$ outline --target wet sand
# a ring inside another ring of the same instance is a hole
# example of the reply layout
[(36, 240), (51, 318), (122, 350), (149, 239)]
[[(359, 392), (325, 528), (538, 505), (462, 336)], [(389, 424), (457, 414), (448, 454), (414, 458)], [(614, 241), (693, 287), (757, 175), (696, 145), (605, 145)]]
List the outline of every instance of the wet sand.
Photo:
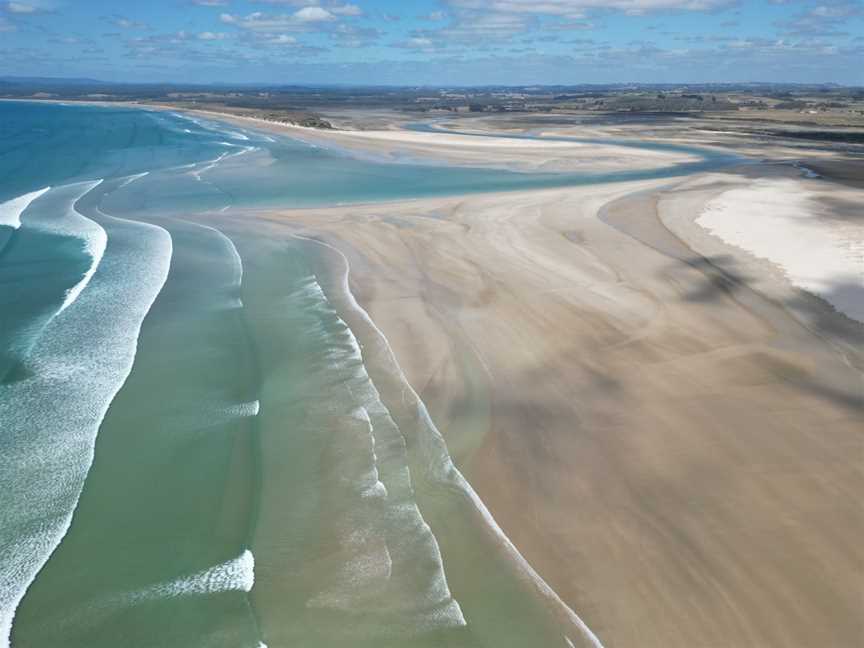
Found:
[[(614, 144), (532, 140), (501, 137), (477, 137), (469, 135), (413, 131), (379, 127), (374, 130), (327, 130), (296, 126), (260, 119), (199, 110), (187, 112), (211, 119), (284, 134), (312, 144), (338, 147), (356, 154), (379, 160), (401, 162), (422, 160), (469, 167), (500, 168), (524, 171), (608, 173), (612, 172), (657, 169), (674, 165), (698, 161), (699, 157), (685, 152), (631, 148)], [(574, 138), (581, 135), (570, 133)]]
[[(693, 222), (702, 206), (729, 185), (747, 183), (752, 171), (663, 181), (353, 207), (257, 214), (261, 227), (319, 236), (341, 249), (351, 262), (351, 288), (390, 342), (409, 381), (429, 407), (455, 461), (525, 558), (608, 647), (746, 646), (857, 646), (864, 631), (861, 612), (864, 516), (858, 495), (862, 492), (864, 327), (834, 312), (825, 302), (791, 287), (777, 270), (713, 237)], [(779, 170), (793, 183), (797, 169)]]

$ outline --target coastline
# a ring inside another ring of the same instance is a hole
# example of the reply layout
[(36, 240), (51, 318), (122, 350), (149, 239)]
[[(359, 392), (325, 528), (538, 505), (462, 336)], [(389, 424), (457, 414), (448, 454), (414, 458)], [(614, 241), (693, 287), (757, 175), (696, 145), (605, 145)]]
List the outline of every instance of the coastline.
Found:
[[(727, 244), (693, 222), (706, 205), (731, 188), (749, 186), (765, 174), (765, 167), (684, 178), (335, 207), (273, 211), (238, 209), (197, 219), (258, 240), (312, 236), (344, 255), (349, 286), (321, 280), (367, 356), (388, 407), (407, 429), (422, 424), (427, 405), (454, 459), (504, 529), (494, 542), (511, 568), (525, 555), (524, 585), (548, 605), (555, 623), (570, 623), (588, 647), (600, 643), (571, 610), (577, 610), (609, 646), (686, 646), (735, 638), (743, 646), (785, 645), (792, 635), (804, 642), (837, 645), (857, 632), (852, 603), (860, 556), (853, 546), (862, 521), (843, 496), (861, 489), (853, 455), (861, 446), (854, 432), (862, 421), (860, 329), (815, 298), (805, 300), (774, 265)], [(468, 498), (467, 510), (482, 523), (463, 529), (435, 516), (436, 496), (424, 504), (448, 564), (455, 559), (454, 592), (468, 590), (472, 565), (457, 553), (465, 533), (496, 531), (468, 485), (453, 480), (435, 440), (429, 448), (416, 448), (411, 471), (427, 486), (441, 480)], [(531, 149), (532, 164), (544, 165), (544, 152)], [(342, 277), (339, 264), (326, 264), (334, 280)], [(795, 172), (780, 168), (779, 176), (796, 183)], [(382, 151), (394, 140), (376, 136)], [(490, 152), (471, 151), (475, 162)]]
[[(848, 524), (831, 522), (837, 493), (862, 487), (851, 458), (837, 455), (835, 447), (858, 448), (853, 429), (862, 422), (860, 328), (814, 296), (803, 297), (777, 268), (721, 241), (693, 221), (723, 185), (746, 185), (776, 171), (765, 165), (678, 180), (409, 201), (395, 204), (274, 212), (262, 216), (266, 228), (279, 221), (328, 241), (351, 259), (353, 292), (391, 344), (402, 368), (444, 433), (454, 459), (521, 553), (608, 645), (686, 646), (710, 639), (723, 644), (733, 627), (743, 646), (782, 645), (790, 635), (841, 645), (862, 630), (850, 609), (859, 575), (851, 545), (854, 530), (864, 528), (861, 515)], [(812, 617), (806, 627), (791, 620), (785, 601), (802, 596), (814, 574), (802, 567), (815, 546), (821, 555), (837, 554), (830, 571), (843, 583), (806, 603)], [(688, 474), (739, 471), (742, 456), (746, 478), (728, 497), (717, 496), (713, 480), (696, 489)], [(825, 518), (824, 529), (774, 547), (765, 543), (814, 516)], [(779, 469), (786, 474), (784, 491), (765, 501), (765, 478)], [(830, 489), (800, 505), (804, 482), (830, 479)], [(774, 581), (778, 591), (767, 595), (762, 584), (730, 576), (748, 572)], [(659, 626), (647, 641), (632, 620), (641, 618)], [(755, 432), (774, 437), (791, 426), (793, 438), (766, 444)], [(779, 166), (781, 176), (798, 183), (802, 171), (791, 165)], [(609, 207), (620, 213), (617, 233), (602, 220)], [(813, 443), (825, 427), (833, 432), (832, 442)], [(751, 283), (735, 271), (745, 265), (756, 275)], [(694, 502), (679, 520), (682, 494)], [(734, 542), (722, 528), (736, 529), (743, 539)], [(540, 430), (540, 439), (525, 438), (532, 427)], [(675, 249), (661, 249), (671, 235)], [(630, 438), (637, 429), (649, 439)]]
[(318, 129), (249, 117), (204, 110), (179, 109), (160, 105), (158, 109), (185, 112), (220, 121), (290, 136), (310, 144), (332, 146), (374, 159), (393, 162), (430, 161), (451, 165), (472, 167), (501, 168), (524, 172), (542, 172), (561, 173), (589, 170), (596, 173), (654, 169), (697, 161), (697, 156), (685, 153), (634, 149), (622, 145), (556, 141), (518, 140), (502, 137), (417, 132), (401, 129), (357, 130)]
[[(261, 227), (275, 233), (286, 227), (323, 238), (350, 258), (352, 291), (390, 343), (401, 366), (445, 436), (451, 455), (524, 557), (607, 645), (682, 646), (706, 639), (721, 643), (733, 627), (743, 646), (779, 645), (790, 634), (837, 643), (859, 631), (854, 615), (831, 612), (849, 607), (857, 577), (854, 554), (844, 550), (861, 521), (839, 526), (828, 519), (837, 504), (830, 491), (801, 503), (802, 479), (831, 480), (832, 488), (850, 492), (857, 486), (850, 458), (837, 455), (833, 444), (814, 444), (814, 434), (828, 426), (838, 447), (857, 447), (853, 430), (861, 420), (860, 357), (850, 367), (825, 340), (833, 334), (854, 351), (856, 328), (836, 329), (838, 315), (823, 303), (810, 312), (823, 322), (817, 331), (801, 324), (793, 302), (772, 301), (799, 294), (770, 273), (745, 296), (722, 288), (724, 279), (699, 263), (704, 257), (683, 245), (687, 263), (647, 246), (639, 233), (615, 230), (596, 217), (605, 207), (618, 205), (631, 220), (662, 198), (656, 224), (641, 224), (651, 236), (670, 235), (663, 223), (675, 221), (677, 234), (707, 235), (693, 220), (693, 201), (703, 204), (717, 193), (714, 186), (689, 190), (690, 203), (676, 206), (669, 202), (680, 182), (649, 181), (610, 186), (418, 200), (400, 204), (257, 213)], [(812, 609), (805, 628), (791, 619), (783, 601), (803, 594), (810, 571), (787, 567), (806, 563), (810, 549), (791, 539), (772, 549), (758, 538), (775, 539), (813, 515), (824, 518), (824, 530), (808, 532), (806, 542), (837, 558), (830, 568), (845, 584), (806, 604)], [(719, 474), (734, 469), (740, 483), (725, 497), (710, 479), (704, 486), (687, 478), (695, 470)], [(756, 583), (730, 578), (737, 573), (766, 574), (760, 564), (779, 551), (768, 573), (777, 580), (777, 593), (768, 596)], [(766, 501), (763, 478), (779, 469), (789, 474), (785, 489)], [(647, 640), (629, 619), (648, 618), (658, 626)], [(791, 427), (781, 447), (752, 436), (759, 429), (770, 438)], [(736, 542), (723, 528), (736, 529), (742, 539)], [(726, 254), (743, 258), (742, 252), (725, 245)], [(683, 493), (691, 502), (680, 519)], [(636, 205), (626, 199), (644, 195), (647, 202)], [(753, 603), (729, 606), (730, 599)]]

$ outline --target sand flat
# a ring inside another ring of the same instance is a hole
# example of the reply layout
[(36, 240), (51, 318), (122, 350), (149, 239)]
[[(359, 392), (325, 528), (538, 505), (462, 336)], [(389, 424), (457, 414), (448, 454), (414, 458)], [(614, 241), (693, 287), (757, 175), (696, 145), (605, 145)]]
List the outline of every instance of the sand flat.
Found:
[(357, 154), (390, 161), (421, 161), (452, 164), (463, 166), (505, 168), (523, 171), (569, 172), (579, 171), (594, 173), (657, 169), (673, 165), (698, 161), (698, 156), (678, 151), (636, 149), (611, 143), (564, 141), (543, 141), (502, 137), (423, 132), (397, 129), (355, 130), (326, 130), (296, 126), (262, 119), (196, 110), (187, 112), (244, 126), (277, 132), (313, 144), (339, 147)]
[[(389, 341), (408, 380), (426, 402), (457, 463), (521, 553), (607, 647), (857, 647), (864, 632), (860, 593), (864, 577), (864, 515), (858, 494), (864, 489), (861, 431), (864, 427), (864, 328), (817, 297), (798, 289), (777, 266), (715, 236), (695, 222), (708, 204), (730, 190), (753, 191), (766, 181), (800, 178), (800, 168), (764, 165), (674, 180), (656, 180), (575, 188), (253, 214), (261, 228), (317, 236), (340, 249), (351, 262), (350, 288)], [(832, 218), (853, 214), (862, 196), (848, 191)], [(834, 184), (823, 187), (821, 200), (839, 195)], [(532, 152), (541, 167), (551, 153)]]
[[(347, 253), (352, 265), (351, 287), (389, 340), (407, 376), (429, 406), (457, 462), (520, 551), (607, 646), (854, 646), (864, 630), (860, 613), (862, 509), (854, 494), (863, 488), (859, 434), (864, 424), (860, 357), (845, 355), (794, 315), (794, 309), (725, 274), (733, 270), (709, 264), (663, 224), (671, 208), (685, 211), (718, 195), (715, 184), (680, 191), (688, 199), (677, 206), (667, 180), (583, 188), (417, 201), (394, 205), (294, 211), (263, 215), (269, 228), (284, 225), (320, 235)], [(782, 283), (781, 276), (766, 276), (762, 283)]]

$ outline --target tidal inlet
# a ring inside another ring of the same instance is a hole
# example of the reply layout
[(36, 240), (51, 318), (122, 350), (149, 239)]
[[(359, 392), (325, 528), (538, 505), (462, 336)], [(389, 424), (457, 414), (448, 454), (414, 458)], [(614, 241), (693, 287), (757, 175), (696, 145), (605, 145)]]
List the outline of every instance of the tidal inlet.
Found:
[[(529, 30), (569, 26), (577, 9), (599, 19), (715, 20), (696, 6), (639, 7), (630, 16), (589, 2), (515, 3), (503, 8), (451, 0), (387, 22), (377, 17), (387, 6), (300, 2), (278, 7), (200, 1), (158, 17), (131, 6), (101, 19), (135, 57), (91, 61), (142, 79), (115, 82), (51, 73), (0, 77), (0, 648), (855, 648), (862, 645), (864, 416), (864, 103), (854, 84), (603, 85), (561, 84), (549, 69), (530, 85), (457, 82), (462, 65), (450, 60), (452, 83), (392, 84), (382, 67), (368, 81), (240, 83), (206, 75), (236, 73), (216, 55), (249, 47), (298, 49), (303, 39), (324, 38), (361, 54), (373, 31), (408, 29), (404, 21), (420, 21), (430, 42), (473, 17), (503, 16)], [(0, 4), (0, 32), (14, 44), (41, 23), (50, 31), (66, 16), (78, 35), (32, 46), (57, 54), (95, 37), (82, 22), (93, 8), (23, 2)], [(430, 44), (387, 46), (431, 56)], [(166, 29), (171, 17), (209, 27)], [(778, 3), (767, 12), (801, 11)]]

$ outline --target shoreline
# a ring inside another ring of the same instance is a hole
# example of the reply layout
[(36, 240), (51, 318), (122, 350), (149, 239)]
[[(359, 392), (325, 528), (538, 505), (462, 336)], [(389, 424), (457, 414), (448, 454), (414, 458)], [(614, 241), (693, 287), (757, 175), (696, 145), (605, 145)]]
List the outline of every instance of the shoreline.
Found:
[(453, 166), (496, 168), (528, 173), (533, 172), (568, 173), (589, 167), (595, 172), (614, 172), (633, 169), (634, 157), (642, 164), (635, 169), (648, 171), (698, 161), (698, 156), (676, 152), (632, 148), (620, 143), (593, 143), (512, 139), (505, 136), (495, 137), (495, 133), (479, 137), (467, 134), (429, 133), (406, 130), (341, 130), (319, 129), (243, 116), (204, 110), (180, 110), (166, 107), (165, 109), (197, 114), (208, 118), (291, 136), (307, 143), (332, 146), (388, 162), (436, 162)]
[[(509, 570), (523, 568), (520, 585), (546, 604), (526, 612), (541, 628), (570, 624), (590, 648), (600, 641), (572, 610), (578, 610), (609, 646), (680, 648), (735, 639), (746, 648), (787, 645), (841, 645), (864, 629), (854, 615), (861, 554), (856, 545), (864, 520), (849, 498), (863, 486), (856, 459), (864, 416), (864, 327), (843, 318), (816, 297), (804, 299), (777, 267), (712, 235), (697, 222), (706, 205), (731, 191), (747, 190), (769, 174), (803, 186), (790, 168), (761, 165), (682, 177), (288, 210), (238, 208), (194, 217), (245, 237), (253, 272), (279, 295), (277, 265), (256, 267), (256, 251), (279, 252), (279, 241), (304, 236), (339, 253), (321, 284), (356, 338), (388, 409), (414, 440), (407, 445), (424, 512), (439, 539), (456, 597), (471, 603), (472, 569), (508, 582)], [(824, 212), (836, 221), (851, 215), (861, 196), (849, 193), (842, 205), (825, 189)], [(462, 546), (468, 534), (480, 534), (497, 548), (473, 559)], [(448, 517), (440, 502), (455, 496), (465, 516)], [(258, 325), (267, 331), (263, 291), (259, 298)], [(267, 582), (286, 575), (264, 571)]]
[[(738, 426), (758, 412), (738, 385), (758, 385), (760, 409), (768, 406), (776, 420), (763, 419), (764, 430), (777, 430), (796, 408), (788, 390), (808, 409), (807, 424), (796, 413), (794, 445), (809, 444), (807, 431), (820, 420), (848, 443), (861, 407), (846, 376), (858, 375), (785, 308), (765, 311), (763, 287), (742, 302), (733, 289), (703, 302), (700, 294), (721, 281), (700, 265), (679, 266), (624, 232), (614, 231), (593, 215), (617, 196), (684, 193), (689, 179), (418, 200), (397, 204), (254, 212), (262, 227), (278, 230), (280, 222), (322, 237), (351, 258), (353, 293), (390, 342), (402, 368), (444, 433), (454, 459), (524, 557), (608, 645), (688, 645), (706, 633), (719, 641), (728, 636), (722, 628), (735, 626), (748, 646), (774, 645), (781, 637), (755, 623), (758, 615), (792, 624), (773, 597), (733, 613), (708, 589), (677, 584), (682, 547), (646, 528), (625, 534), (612, 547), (599, 539), (642, 520), (621, 513), (634, 509), (611, 475), (637, 483), (659, 468), (681, 470), (696, 458), (720, 469), (743, 441), (719, 436), (715, 442), (729, 445), (716, 457), (693, 452), (709, 439), (691, 427), (703, 416), (685, 403), (719, 389), (710, 409), (719, 420)], [(602, 458), (612, 448), (602, 449), (639, 415), (643, 423), (635, 425), (658, 439), (637, 451), (654, 458), (643, 468), (616, 459), (601, 472), (579, 456)], [(746, 529), (753, 506), (735, 510), (696, 483), (650, 497), (651, 507), (677, 507), (673, 494), (687, 492), (706, 500), (694, 512), (721, 513), (757, 547), (758, 543)], [(659, 623), (655, 638), (643, 643), (614, 620), (618, 610), (627, 617), (666, 618), (677, 629)], [(654, 574), (633, 562), (646, 542), (661, 554), (671, 577)], [(825, 604), (812, 601), (816, 614), (810, 628), (797, 628), (803, 637), (841, 637), (828, 629)], [(823, 463), (827, 447), (786, 456), (806, 474)], [(666, 365), (695, 373), (677, 388), (692, 394), (673, 407), (667, 405), (677, 380), (666, 369), (648, 379)], [(489, 421), (465, 420), (463, 396), (489, 401)], [(619, 589), (621, 572), (660, 590), (652, 597)], [(680, 601), (692, 599), (717, 617), (713, 623), (699, 613), (689, 622), (681, 618)], [(691, 429), (688, 453), (667, 455), (669, 426), (676, 436)], [(684, 565), (707, 578), (723, 580), (717, 566), (685, 557)], [(749, 463), (774, 462), (781, 446), (755, 445)], [(825, 304), (812, 310), (823, 320), (818, 335), (854, 335), (854, 331), (823, 330), (832, 319)], [(740, 569), (758, 556), (733, 542), (738, 557), (727, 568)], [(582, 494), (609, 489), (614, 502), (599, 508)], [(667, 522), (684, 534), (700, 534), (720, 522), (685, 525)], [(690, 341), (653, 342), (683, 326)], [(730, 595), (751, 601), (750, 589), (727, 582)], [(666, 204), (661, 219), (683, 218), (693, 210), (684, 204), (671, 216)], [(780, 590), (804, 595), (791, 573)], [(543, 432), (536, 442), (518, 432), (539, 425)], [(743, 484), (758, 503), (762, 486)], [(794, 500), (777, 495), (788, 513), (795, 509)], [(690, 192), (700, 201), (713, 190), (708, 187)], [(592, 430), (618, 430), (606, 441)], [(693, 287), (683, 294), (676, 286), (683, 278)], [(561, 349), (566, 339), (582, 351)], [(831, 539), (809, 539), (836, 548)], [(702, 229), (676, 221), (676, 228)], [(573, 519), (561, 518), (561, 510), (571, 511)], [(800, 377), (815, 372), (812, 384)], [(534, 364), (542, 373), (524, 372)], [(517, 341), (534, 339), (530, 348)], [(836, 633), (851, 632), (846, 623)], [(521, 482), (529, 491), (513, 490)]]
[[(308, 237), (307, 240), (325, 248), (339, 257), (338, 270), (329, 262), (334, 278), (341, 277), (338, 281), (326, 282), (324, 291), (346, 318), (352, 331), (356, 332), (362, 344), (364, 360), (377, 385), (383, 384), (384, 400), (397, 418), (404, 420), (418, 419), (420, 430), (416, 436), (430, 435), (434, 454), (443, 453), (443, 465), (438, 465), (440, 458), (423, 457), (418, 465), (427, 468), (437, 466), (430, 477), (420, 477), (421, 481), (435, 480), (441, 482), (441, 487), (458, 490), (470, 502), (468, 514), (479, 527), (487, 532), (490, 542), (501, 554), (502, 562), (514, 568), (524, 581), (523, 586), (545, 603), (552, 618), (562, 625), (572, 625), (572, 637), (566, 635), (571, 646), (584, 646), (588, 648), (604, 648), (598, 638), (572, 608), (566, 605), (525, 559), (496, 521), (482, 500), (452, 462), (443, 438), (429, 415), (425, 405), (407, 379), (387, 338), (368, 313), (357, 301), (350, 287), (351, 267), (347, 256), (334, 245)], [(418, 442), (409, 440), (409, 446)], [(454, 520), (446, 520), (449, 526)]]

